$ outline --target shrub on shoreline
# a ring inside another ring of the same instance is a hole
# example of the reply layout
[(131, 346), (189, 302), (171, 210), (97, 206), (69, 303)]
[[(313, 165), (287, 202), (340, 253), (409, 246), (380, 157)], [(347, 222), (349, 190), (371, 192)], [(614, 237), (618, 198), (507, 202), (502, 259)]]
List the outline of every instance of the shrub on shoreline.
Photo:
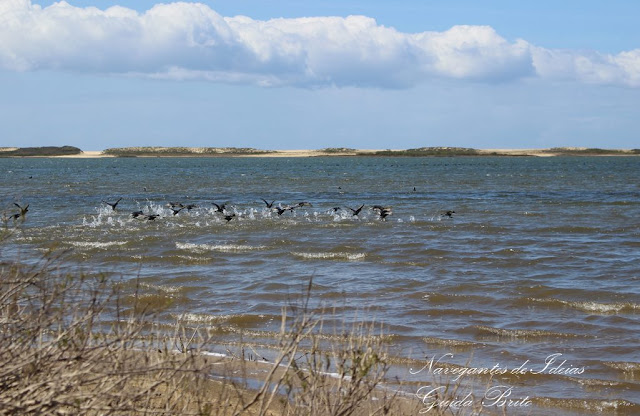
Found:
[(50, 253), (36, 266), (4, 265), (0, 271), (0, 415), (14, 415), (74, 414), (81, 415), (142, 413), (154, 409), (163, 409), (169, 414), (202, 414), (204, 399), (197, 391), (182, 392), (182, 385), (197, 385), (206, 379), (207, 365), (187, 351), (175, 352), (173, 345), (182, 335), (160, 335), (149, 337), (149, 325), (144, 315), (122, 309), (116, 287), (103, 277), (70, 274), (54, 269), (60, 255)]

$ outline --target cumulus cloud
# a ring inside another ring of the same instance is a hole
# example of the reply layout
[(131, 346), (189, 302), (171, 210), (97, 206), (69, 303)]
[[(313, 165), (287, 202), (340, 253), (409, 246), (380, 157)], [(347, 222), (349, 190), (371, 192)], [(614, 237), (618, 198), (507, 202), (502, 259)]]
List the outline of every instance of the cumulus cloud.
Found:
[(531, 47), (533, 62), (537, 75), (544, 78), (577, 80), (581, 82), (594, 84), (623, 85), (634, 87), (640, 87), (640, 49), (620, 53), (616, 55), (604, 54), (596, 52), (585, 52), (581, 53), (567, 50), (553, 50), (536, 47)]
[(438, 77), (498, 82), (534, 76), (557, 79), (572, 79), (592, 83), (640, 86), (640, 49), (613, 55), (552, 50), (534, 46), (523, 40), (508, 42), (488, 26), (456, 26), (444, 32), (405, 33), (380, 25), (373, 19), (363, 16), (255, 20), (245, 16), (223, 17), (206, 5), (195, 3), (158, 4), (144, 13), (118, 6), (102, 10), (93, 7), (81, 8), (72, 6), (63, 1), (44, 8), (32, 4), (30, 0), (1, 0), (0, 5), (0, 68), (14, 71), (59, 70), (133, 75), (172, 79), (202, 79), (220, 82), (247, 83), (268, 86), (355, 86), (391, 88), (410, 87), (430, 78)]

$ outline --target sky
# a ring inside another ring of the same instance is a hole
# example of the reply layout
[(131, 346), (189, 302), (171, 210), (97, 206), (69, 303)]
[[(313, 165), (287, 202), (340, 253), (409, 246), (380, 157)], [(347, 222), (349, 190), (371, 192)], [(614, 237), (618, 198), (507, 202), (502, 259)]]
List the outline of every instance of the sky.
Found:
[(160, 3), (152, 0), (70, 0), (66, 3), (47, 0), (0, 0), (0, 147), (22, 147), (71, 145), (87, 150), (132, 146), (248, 147), (263, 149), (319, 149), (330, 147), (373, 149), (402, 149), (436, 146), (487, 148), (542, 148), (568, 146), (640, 149), (640, 2), (633, 0), (594, 1), (431, 0), (400, 1), (362, 0), (243, 0)]

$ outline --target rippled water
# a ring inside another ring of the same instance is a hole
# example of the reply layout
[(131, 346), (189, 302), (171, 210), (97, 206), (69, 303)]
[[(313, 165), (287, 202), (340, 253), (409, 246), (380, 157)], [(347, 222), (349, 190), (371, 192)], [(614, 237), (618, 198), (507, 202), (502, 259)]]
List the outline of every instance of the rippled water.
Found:
[[(621, 414), (636, 414), (640, 398), (640, 158), (528, 158), (363, 158), (0, 159), (2, 207), (8, 214), (17, 211), (12, 202), (31, 205), (21, 232), (1, 251), (4, 258), (34, 259), (51, 246), (73, 249), (70, 258), (89, 270), (141, 278), (143, 289), (173, 300), (163, 314), (166, 320), (185, 319), (255, 332), (267, 338), (277, 330), (281, 307), (300, 292), (310, 277), (314, 279), (313, 298), (348, 316), (353, 310), (384, 322), (393, 338), (395, 356), (427, 361), (431, 358), (474, 367), (525, 368), (532, 370), (518, 378), (504, 374), (494, 380), (513, 386), (512, 398), (529, 396), (544, 406), (530, 414), (581, 414), (602, 409)], [(280, 215), (266, 207), (261, 198), (286, 206), (305, 201), (311, 204)], [(168, 201), (198, 204), (197, 208), (172, 215)], [(228, 223), (210, 202), (227, 203), (227, 212), (238, 215)], [(392, 215), (382, 222), (372, 205), (392, 206)], [(129, 216), (131, 211), (162, 215), (155, 222)], [(434, 375), (425, 373), (400, 375), (419, 383)], [(122, 197), (115, 212), (101, 200), (112, 202)], [(365, 205), (358, 217), (348, 209)], [(508, 414), (529, 414), (514, 408)], [(545, 360), (556, 360), (545, 369)]]

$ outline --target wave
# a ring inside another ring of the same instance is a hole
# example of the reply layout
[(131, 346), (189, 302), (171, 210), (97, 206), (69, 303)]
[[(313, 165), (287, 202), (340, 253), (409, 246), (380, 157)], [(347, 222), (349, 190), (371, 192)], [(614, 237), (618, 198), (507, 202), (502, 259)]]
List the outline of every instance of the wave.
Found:
[(207, 264), (211, 262), (212, 260), (211, 258), (207, 258), (191, 256), (183, 255), (179, 255), (175, 257), (180, 261), (185, 263), (186, 264)]
[(511, 329), (504, 329), (480, 325), (476, 326), (472, 326), (472, 328), (481, 335), (485, 334), (516, 338), (545, 338), (549, 337), (568, 338), (587, 337), (586, 335), (582, 335), (569, 333), (562, 333), (543, 330), (533, 330)]
[(145, 282), (140, 282), (139, 285), (142, 288), (149, 290), (153, 290), (170, 294), (176, 294), (181, 292), (185, 290), (185, 288), (181, 286), (159, 285), (152, 284)]
[(550, 226), (542, 227), (532, 230), (538, 233), (565, 234), (575, 234), (596, 235), (602, 232), (602, 228), (583, 226)]
[(122, 246), (128, 243), (125, 241), (102, 242), (80, 241), (67, 241), (66, 243), (71, 245), (75, 247), (84, 248), (89, 248), (104, 249), (116, 246)]
[(591, 301), (568, 301), (552, 298), (547, 299), (533, 298), (527, 298), (527, 301), (537, 303), (545, 304), (551, 306), (568, 307), (591, 313), (611, 314), (620, 313), (640, 313), (640, 305), (630, 302), (602, 303)]
[[(231, 331), (233, 327), (244, 327), (258, 324), (262, 324), (269, 321), (279, 318), (274, 315), (269, 315), (261, 314), (257, 315), (253, 314), (234, 314), (216, 315), (192, 313), (184, 313), (179, 315), (173, 315), (174, 319), (185, 322), (204, 324), (226, 324), (232, 326), (224, 329)], [(279, 333), (273, 333), (273, 336), (277, 336)]]
[(456, 317), (467, 317), (471, 316), (480, 317), (494, 317), (499, 316), (499, 314), (490, 310), (474, 309), (452, 308), (424, 309), (419, 308), (421, 309), (409, 309), (403, 314), (406, 316), (419, 316), (440, 317), (445, 317), (449, 316)]
[(353, 261), (364, 260), (367, 255), (364, 253), (333, 252), (315, 252), (311, 253), (295, 252), (290, 253), (297, 257), (310, 260), (325, 259), (332, 259)]
[(613, 380), (594, 379), (590, 378), (567, 378), (578, 383), (584, 386), (593, 387), (619, 387), (625, 385), (625, 383)]
[(640, 363), (636, 362), (614, 362), (609, 361), (602, 363), (609, 367), (623, 372), (624, 373), (628, 373), (633, 374), (638, 373), (640, 376)]
[(203, 314), (189, 313), (185, 313), (180, 315), (172, 315), (180, 321), (185, 322), (208, 324), (223, 322), (227, 321), (230, 315), (213, 315)]
[[(422, 299), (427, 301), (431, 304), (438, 305), (450, 305), (454, 303), (463, 303), (468, 305), (472, 303), (483, 305), (488, 305), (493, 304), (497, 301), (494, 298), (487, 296), (473, 294), (453, 293), (445, 293), (431, 292), (421, 293), (417, 292), (410, 295), (408, 297)], [(466, 290), (461, 285), (455, 288), (455, 290)]]
[(620, 414), (617, 412), (623, 412), (630, 415), (640, 413), (640, 405), (621, 399), (606, 400), (590, 399), (547, 398), (543, 397), (532, 399), (536, 405), (554, 408), (562, 408), (579, 411), (600, 412), (615, 412), (615, 414)]
[(452, 339), (448, 339), (433, 337), (423, 337), (422, 340), (429, 345), (444, 346), (458, 348), (474, 348), (479, 347), (485, 345), (481, 343), (460, 340)]
[(184, 243), (176, 242), (175, 244), (177, 249), (186, 250), (196, 253), (202, 253), (210, 251), (223, 252), (232, 252), (255, 251), (262, 250), (266, 249), (266, 246), (256, 245), (256, 246), (241, 244), (206, 244)]

